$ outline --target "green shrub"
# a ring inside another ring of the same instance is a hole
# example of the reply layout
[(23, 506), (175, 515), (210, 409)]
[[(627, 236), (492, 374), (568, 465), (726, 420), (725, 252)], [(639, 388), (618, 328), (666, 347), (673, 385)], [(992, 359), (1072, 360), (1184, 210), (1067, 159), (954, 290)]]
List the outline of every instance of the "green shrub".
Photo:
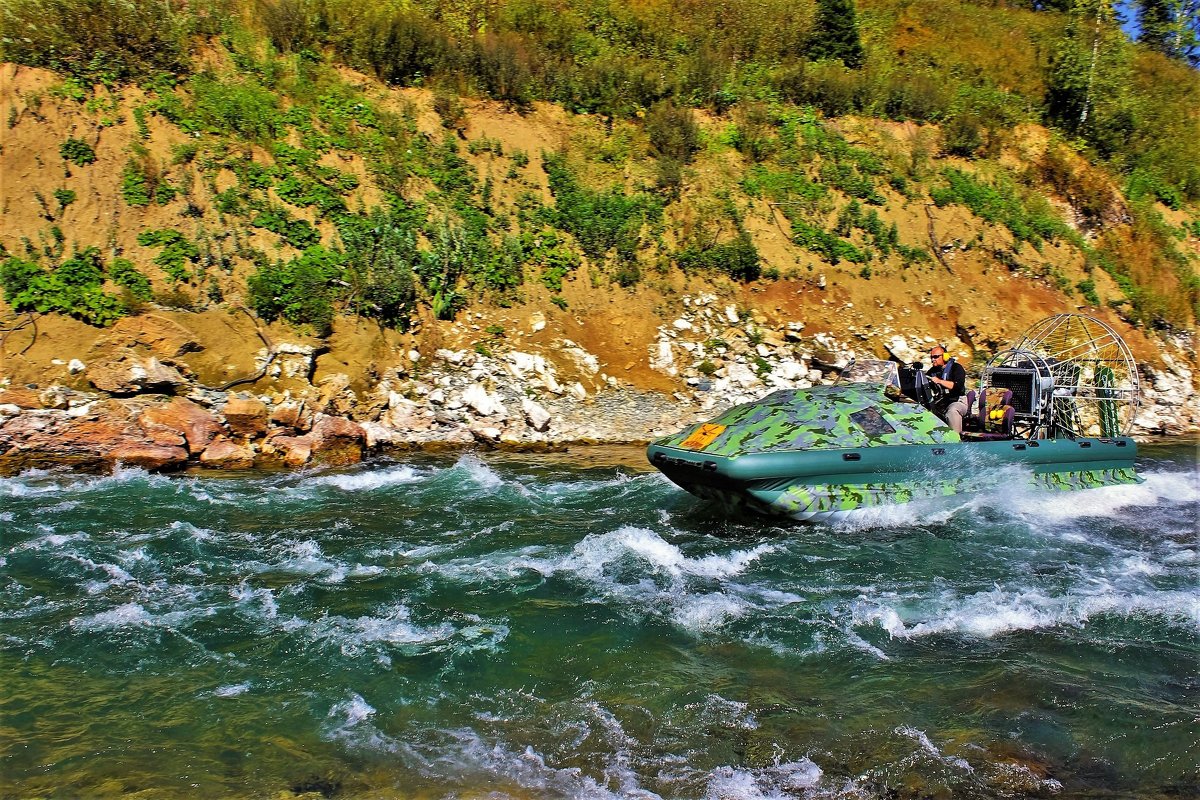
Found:
[(84, 166), (96, 162), (96, 155), (93, 147), (85, 141), (73, 137), (65, 140), (59, 147), (60, 154), (63, 159), (79, 166)]
[(594, 259), (601, 259), (614, 250), (626, 260), (630, 260), (640, 247), (642, 226), (647, 222), (659, 218), (662, 212), (661, 202), (647, 195), (628, 196), (620, 187), (613, 187), (604, 193), (582, 187), (567, 167), (563, 157), (556, 154), (543, 154), (543, 163), (555, 201), (555, 208), (546, 214), (547, 220), (555, 227), (573, 235), (586, 255)]
[(280, 261), (260, 266), (249, 278), (247, 284), (250, 304), (258, 315), (268, 321), (282, 318), (296, 325), (310, 325), (318, 336), (326, 336), (332, 331), (333, 306), (342, 272), (344, 258), (339, 254), (318, 245), (308, 248), (298, 257), (285, 262)]
[(129, 291), (131, 295), (139, 300), (148, 301), (152, 299), (151, 284), (144, 274), (138, 271), (132, 262), (123, 258), (115, 258), (109, 265), (108, 269), (109, 275), (113, 282)]
[(98, 82), (108, 85), (149, 78), (159, 72), (176, 73), (185, 71), (187, 63), (187, 38), (193, 19), (186, 7), (147, 0), (10, 0), (0, 6), (0, 28), (3, 32), (5, 58), (18, 63), (47, 68), (75, 77), (87, 84)]
[(127, 161), (122, 173), (121, 193), (126, 204), (132, 207), (144, 207), (150, 204), (152, 197), (152, 189), (142, 161), (132, 158)]
[(656, 155), (683, 164), (688, 164), (701, 147), (700, 130), (691, 109), (681, 107), (669, 100), (662, 100), (653, 105), (645, 118), (645, 129), (651, 145)]
[(65, 209), (65, 208), (75, 202), (77, 198), (76, 192), (65, 188), (59, 188), (54, 191), (53, 195), (58, 203), (58, 211), (60, 215)]
[(749, 235), (743, 231), (733, 241), (705, 246), (692, 244), (676, 252), (674, 257), (677, 264), (684, 270), (702, 270), (722, 272), (737, 280), (746, 281), (757, 280), (761, 274), (761, 258)]
[(106, 327), (128, 311), (118, 298), (103, 291), (104, 275), (98, 249), (89, 248), (76, 254), (53, 270), (47, 271), (34, 263), (10, 257), (0, 268), (0, 282), (3, 286), (6, 299), (16, 311), (56, 312), (66, 314), (93, 325)]
[(303, 249), (317, 245), (320, 241), (320, 232), (307, 221), (302, 219), (293, 219), (283, 208), (273, 207), (257, 214), (250, 223), (255, 227), (263, 228), (279, 235), (289, 244), (299, 249)]
[(416, 294), (412, 267), (422, 258), (417, 248), (416, 231), (410, 216), (397, 212), (389, 212), (376, 208), (368, 215), (343, 215), (337, 222), (339, 236), (345, 252), (345, 271), (351, 308), (359, 315), (376, 318), (388, 326), (406, 328), (415, 306)]
[(226, 134), (232, 132), (250, 140), (266, 142), (274, 139), (282, 132), (283, 122), (279, 109), (277, 95), (249, 79), (238, 82), (218, 79), (208, 74), (198, 74), (191, 79), (190, 86), (194, 101), (194, 116), (204, 127), (217, 133)]
[(152, 261), (161, 267), (174, 283), (190, 280), (191, 276), (184, 263), (188, 261), (195, 263), (199, 261), (199, 249), (178, 231), (170, 229), (142, 231), (137, 237), (138, 244), (149, 247), (162, 247), (160, 252)]

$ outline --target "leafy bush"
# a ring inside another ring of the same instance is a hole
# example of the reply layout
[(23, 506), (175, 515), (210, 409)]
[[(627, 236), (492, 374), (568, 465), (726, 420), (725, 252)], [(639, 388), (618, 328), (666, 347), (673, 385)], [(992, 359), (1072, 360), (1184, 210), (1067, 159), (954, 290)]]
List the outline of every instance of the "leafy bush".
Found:
[(200, 254), (198, 248), (178, 231), (170, 229), (142, 231), (137, 237), (138, 244), (149, 247), (161, 247), (162, 251), (153, 259), (154, 263), (160, 266), (174, 283), (190, 280), (191, 274), (185, 266), (185, 261), (198, 262)]
[(761, 274), (761, 258), (749, 235), (743, 231), (733, 241), (705, 246), (693, 244), (682, 249), (674, 255), (676, 262), (683, 270), (704, 270), (724, 273), (737, 280), (746, 281), (757, 280)]
[(61, 187), (53, 191), (53, 195), (58, 203), (58, 210), (60, 214), (70, 205), (77, 200), (77, 194), (72, 190)]
[(585, 254), (594, 259), (602, 258), (615, 249), (619, 255), (629, 261), (640, 247), (641, 231), (644, 224), (661, 216), (662, 208), (661, 203), (647, 195), (628, 196), (617, 186), (605, 192), (594, 191), (581, 186), (566, 165), (565, 158), (556, 154), (543, 154), (543, 163), (555, 201), (555, 208), (547, 213), (548, 220), (556, 227), (572, 234)]
[(126, 313), (126, 308), (118, 298), (103, 291), (104, 275), (98, 249), (89, 248), (76, 254), (53, 270), (47, 271), (34, 263), (15, 258), (8, 259), (0, 268), (0, 282), (5, 292), (5, 298), (16, 311), (60, 312), (97, 326), (107, 326)]
[(152, 197), (152, 189), (143, 162), (132, 158), (127, 161), (122, 173), (121, 194), (126, 203), (132, 207), (144, 207), (150, 204)]
[(308, 248), (298, 257), (285, 262), (279, 261), (261, 266), (248, 279), (249, 302), (259, 316), (268, 321), (282, 318), (296, 325), (310, 325), (318, 336), (325, 336), (331, 333), (337, 284), (341, 277), (344, 257), (317, 244)]
[(981, 181), (969, 174), (952, 168), (942, 171), (947, 186), (932, 189), (929, 196), (939, 208), (951, 204), (965, 205), (977, 216), (986, 221), (1005, 225), (1018, 243), (1024, 241), (1037, 245), (1046, 240), (1064, 239), (1081, 243), (1078, 235), (1063, 222), (1044, 199), (1031, 197), (1027, 201), (1021, 198), (1015, 185), (1011, 181), (1001, 180), (993, 185)]
[(420, 259), (414, 227), (410, 216), (397, 212), (387, 212), (377, 208), (368, 215), (347, 215), (340, 217), (337, 223), (339, 235), (345, 252), (345, 273), (349, 285), (349, 301), (352, 309), (361, 316), (377, 318), (387, 326), (406, 328), (415, 305), (416, 296), (412, 268)]
[(258, 141), (269, 141), (277, 137), (282, 131), (283, 123), (278, 107), (277, 95), (249, 79), (238, 82), (221, 80), (207, 74), (197, 74), (190, 80), (190, 87), (194, 102), (194, 116), (206, 128), (218, 133), (233, 132), (247, 139)]
[(688, 164), (700, 147), (700, 130), (691, 109), (681, 107), (669, 100), (663, 100), (653, 105), (645, 117), (645, 130), (655, 154), (660, 157), (669, 159), (681, 164)]
[(152, 299), (152, 294), (150, 282), (134, 265), (131, 261), (123, 258), (114, 258), (108, 268), (109, 275), (113, 282), (129, 291), (132, 296), (139, 300), (148, 301)]
[(317, 245), (320, 241), (320, 233), (308, 221), (301, 219), (293, 219), (283, 208), (273, 207), (259, 213), (252, 219), (251, 224), (255, 227), (263, 228), (279, 235), (289, 244), (299, 249), (303, 249)]
[(75, 77), (89, 84), (96, 82), (110, 84), (149, 78), (159, 72), (180, 73), (186, 69), (188, 33), (194, 19), (185, 7), (148, 0), (12, 0), (0, 5), (0, 26), (7, 60), (50, 69)]
[(85, 166), (96, 161), (95, 149), (85, 141), (72, 137), (65, 140), (59, 147), (60, 154), (63, 159), (79, 166)]

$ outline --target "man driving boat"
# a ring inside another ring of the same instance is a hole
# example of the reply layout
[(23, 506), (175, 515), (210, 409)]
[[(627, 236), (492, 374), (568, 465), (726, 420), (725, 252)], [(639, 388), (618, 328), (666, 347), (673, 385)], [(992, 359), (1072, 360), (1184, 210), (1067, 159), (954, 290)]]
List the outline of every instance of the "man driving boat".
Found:
[(944, 418), (954, 431), (961, 434), (963, 426), (963, 418), (969, 409), (964, 398), (966, 378), (965, 369), (953, 358), (947, 360), (945, 348), (941, 345), (935, 345), (930, 351), (932, 365), (926, 372), (929, 381), (943, 388), (943, 395), (932, 408), (937, 415)]

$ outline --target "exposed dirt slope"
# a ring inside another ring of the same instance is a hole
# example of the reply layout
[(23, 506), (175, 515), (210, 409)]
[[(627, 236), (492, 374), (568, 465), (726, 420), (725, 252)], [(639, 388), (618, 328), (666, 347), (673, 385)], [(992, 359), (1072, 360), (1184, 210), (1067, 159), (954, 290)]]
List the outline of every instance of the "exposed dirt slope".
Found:
[[(1093, 273), (1102, 307), (1086, 308), (1051, 282), (1072, 286), (1086, 277), (1080, 251), (1065, 244), (1045, 244), (1039, 252), (1027, 244), (1011, 257), (1011, 234), (981, 221), (960, 205), (937, 208), (885, 187), (884, 223), (896, 223), (900, 242), (933, 250), (938, 259), (904, 268), (876, 266), (869, 274), (856, 264), (829, 265), (792, 242), (787, 221), (779, 208), (744, 194), (737, 184), (745, 166), (737, 152), (717, 144), (727, 120), (702, 119), (712, 145), (686, 171), (681, 199), (667, 205), (664, 241), (669, 247), (711, 218), (717, 192), (729, 192), (768, 269), (781, 277), (743, 284), (719, 276), (687, 274), (672, 266), (658, 272), (647, 254), (641, 283), (622, 289), (587, 263), (566, 279), (561, 293), (566, 309), (550, 303), (551, 291), (528, 279), (514, 304), (504, 308), (477, 300), (450, 322), (436, 321), (427, 313), (404, 335), (365, 320), (341, 317), (324, 342), (283, 325), (260, 326), (272, 342), (306, 342), (319, 348), (312, 382), (342, 372), (362, 389), (410, 350), (426, 353), (437, 347), (543, 351), (569, 374), (571, 360), (561, 355), (564, 338), (598, 357), (601, 373), (638, 388), (673, 390), (681, 380), (650, 368), (650, 355), (660, 327), (676, 317), (683, 296), (711, 293), (750, 316), (776, 326), (803, 321), (805, 335), (830, 331), (886, 356), (882, 334), (903, 336), (918, 350), (929, 338), (943, 342), (966, 364), (978, 363), (1040, 317), (1081, 308), (1113, 325), (1146, 363), (1159, 363), (1163, 344), (1128, 326), (1104, 304), (1121, 293), (1104, 274)], [(155, 116), (147, 116), (148, 134), (140, 137), (133, 111), (143, 95), (134, 87), (113, 98), (99, 89), (92, 107), (49, 93), (59, 80), (51, 72), (0, 65), (0, 111), (6, 115), (0, 158), (0, 243), (14, 254), (51, 245), (55, 225), (70, 247), (98, 246), (107, 256), (121, 254), (151, 278), (160, 301), (143, 310), (181, 325), (190, 344), (178, 357), (211, 386), (253, 373), (264, 341), (243, 308), (241, 288), (253, 265), (235, 252), (228, 236), (235, 223), (217, 210), (212, 192), (233, 185), (229, 174), (207, 184), (193, 164), (172, 157), (173, 148), (190, 141), (188, 135)], [(538, 154), (556, 150), (576, 159), (597, 183), (653, 184), (653, 162), (642, 130), (542, 105), (520, 115), (493, 103), (465, 100), (464, 141), (498, 140), (504, 153), (527, 152), (529, 164), (516, 170), (487, 150), (464, 155), (482, 179), (493, 178), (496, 206), (510, 212), (524, 191), (553, 203)], [(45, 314), (32, 325), (4, 334), (0, 378), (19, 384), (80, 383), (67, 364), (121, 346), (119, 332)], [(172, 287), (153, 259), (158, 250), (137, 244), (139, 231), (170, 227), (226, 250), (231, 271), (211, 270), (223, 299), (211, 301), (203, 286)], [(844, 118), (835, 124), (847, 140), (896, 159), (920, 159), (932, 132), (919, 126)], [(182, 192), (166, 204), (131, 209), (120, 197), (122, 170), (136, 144)], [(429, 92), (387, 89), (359, 74), (344, 74), (385, 105), (414, 111), (421, 129), (434, 137), (444, 133)], [(334, 157), (339, 168), (363, 179), (350, 202), (370, 205), (380, 198), (361, 157), (346, 154)], [(1019, 131), (1006, 159), (1032, 159), (1049, 141), (1044, 130)], [(97, 161), (82, 168), (66, 163), (58, 151), (67, 137), (81, 138), (94, 146)], [(235, 233), (261, 250), (283, 257), (295, 252), (271, 233), (242, 226)], [(632, 154), (615, 166), (582, 156), (618, 146)], [(77, 201), (57, 209), (54, 191), (74, 190)], [(288, 388), (288, 378), (260, 382), (260, 390)], [(246, 147), (247, 155), (265, 164), (271, 157), (259, 148)], [(332, 227), (309, 216), (332, 244)], [(409, 190), (418, 198), (425, 187), (412, 180)], [(167, 307), (162, 302), (190, 305), (193, 311)]]

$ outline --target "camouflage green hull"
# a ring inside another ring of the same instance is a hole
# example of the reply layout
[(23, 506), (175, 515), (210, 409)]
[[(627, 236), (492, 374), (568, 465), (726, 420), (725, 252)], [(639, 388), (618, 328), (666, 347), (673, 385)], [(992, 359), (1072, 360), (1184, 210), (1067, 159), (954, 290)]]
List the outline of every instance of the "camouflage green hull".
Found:
[(650, 461), (671, 480), (691, 493), (734, 509), (802, 520), (825, 520), (869, 508), (906, 503), (923, 498), (989, 491), (1020, 481), (1050, 489), (1070, 490), (1141, 482), (1133, 468), (1137, 445), (1129, 438), (1087, 438), (1031, 441), (1015, 440), (965, 442), (931, 413), (917, 405), (898, 401), (871, 387), (851, 386), (775, 393), (762, 401), (731, 409), (712, 421), (656, 441), (647, 448)]

